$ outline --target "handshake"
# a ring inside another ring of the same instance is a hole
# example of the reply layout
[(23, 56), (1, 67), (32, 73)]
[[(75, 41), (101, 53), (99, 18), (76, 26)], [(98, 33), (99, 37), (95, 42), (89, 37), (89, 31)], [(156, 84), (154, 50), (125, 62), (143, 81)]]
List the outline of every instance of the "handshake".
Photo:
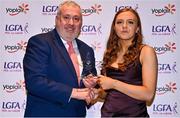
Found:
[[(100, 79), (101, 79), (106, 76), (94, 76), (90, 74), (91, 75), (89, 75), (82, 79), (83, 83), (84, 84), (86, 88), (73, 88), (71, 97), (77, 99), (81, 100), (85, 100), (87, 103), (88, 104), (92, 104), (92, 103), (94, 104), (96, 100), (104, 91), (101, 86), (100, 83)], [(101, 87), (96, 87), (96, 86), (100, 86)]]

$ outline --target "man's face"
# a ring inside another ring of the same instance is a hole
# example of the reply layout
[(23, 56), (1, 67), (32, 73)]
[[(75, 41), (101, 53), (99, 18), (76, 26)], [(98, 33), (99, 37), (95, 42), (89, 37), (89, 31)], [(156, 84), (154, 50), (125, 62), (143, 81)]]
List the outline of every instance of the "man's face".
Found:
[(67, 41), (71, 41), (77, 37), (78, 37), (79, 34), (81, 29), (82, 24), (82, 20), (81, 9), (79, 7), (75, 6), (73, 6), (69, 5), (71, 6), (64, 5), (66, 6), (62, 6), (61, 11), (61, 13), (56, 16), (56, 27), (58, 32), (59, 32), (63, 39)]

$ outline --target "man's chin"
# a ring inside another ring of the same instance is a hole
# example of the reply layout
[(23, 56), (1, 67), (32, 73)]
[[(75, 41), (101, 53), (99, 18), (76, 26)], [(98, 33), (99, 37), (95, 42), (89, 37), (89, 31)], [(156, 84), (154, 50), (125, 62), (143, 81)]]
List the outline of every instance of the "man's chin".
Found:
[(70, 38), (74, 39), (78, 37), (79, 35), (80, 34), (76, 35), (71, 33), (68, 33), (67, 37)]

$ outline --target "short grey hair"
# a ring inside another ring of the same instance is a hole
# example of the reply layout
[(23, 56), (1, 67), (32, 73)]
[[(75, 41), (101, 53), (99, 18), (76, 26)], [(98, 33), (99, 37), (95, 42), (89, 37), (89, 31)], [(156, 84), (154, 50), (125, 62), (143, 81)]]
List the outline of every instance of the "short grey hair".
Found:
[(72, 6), (79, 7), (80, 11), (81, 9), (81, 8), (79, 4), (78, 5), (75, 1), (69, 0), (67, 0), (65, 1), (59, 5), (57, 15), (60, 15), (61, 14), (61, 10), (62, 6)]

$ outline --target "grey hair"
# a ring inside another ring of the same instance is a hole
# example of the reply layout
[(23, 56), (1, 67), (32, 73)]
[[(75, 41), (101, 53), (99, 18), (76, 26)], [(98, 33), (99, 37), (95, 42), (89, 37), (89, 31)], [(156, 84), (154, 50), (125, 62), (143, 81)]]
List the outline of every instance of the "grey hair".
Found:
[(65, 1), (59, 5), (57, 15), (60, 15), (61, 13), (61, 8), (64, 6), (72, 6), (79, 7), (81, 9), (80, 5), (78, 4), (74, 1), (70, 0), (67, 0)]

